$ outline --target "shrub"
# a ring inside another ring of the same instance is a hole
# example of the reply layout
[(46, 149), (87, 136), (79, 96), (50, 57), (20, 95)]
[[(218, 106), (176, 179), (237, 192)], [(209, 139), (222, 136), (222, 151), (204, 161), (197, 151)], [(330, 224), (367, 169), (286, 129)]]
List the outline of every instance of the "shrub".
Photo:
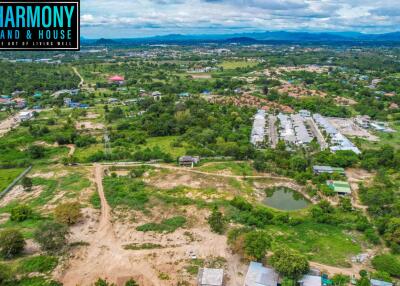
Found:
[(11, 258), (17, 255), (22, 252), (26, 244), (24, 239), (23, 236), (20, 231), (13, 229), (6, 229), (0, 232), (0, 253), (3, 257), (7, 258)]
[(53, 222), (48, 222), (41, 225), (34, 233), (34, 238), (41, 246), (42, 250), (53, 252), (57, 252), (61, 250), (67, 243), (68, 228), (64, 225), (59, 223)]
[(70, 225), (75, 224), (82, 216), (80, 208), (80, 204), (77, 202), (69, 202), (58, 205), (55, 209), (55, 218), (57, 222)]
[(33, 211), (32, 210), (29, 206), (25, 205), (18, 205), (11, 209), (11, 213), (10, 220), (18, 222), (24, 221), (30, 218), (32, 218)]
[(210, 226), (212, 231), (219, 234), (223, 234), (223, 233), (225, 229), (225, 220), (222, 213), (216, 208), (214, 208), (211, 214), (208, 218), (208, 222)]
[(22, 185), (25, 191), (31, 191), (32, 185), (33, 187), (32, 179), (28, 177), (23, 177), (21, 181), (21, 185)]
[(393, 276), (398, 277), (400, 277), (400, 263), (399, 259), (395, 256), (390, 254), (382, 254), (384, 255), (379, 255), (374, 257), (372, 260), (372, 264), (375, 269), (379, 271), (383, 271), (388, 273)]
[(51, 271), (56, 267), (58, 263), (58, 259), (57, 258), (53, 256), (39, 255), (40, 256), (35, 256), (27, 258), (21, 261), (18, 267), (19, 272), (24, 273), (30, 273), (35, 272), (46, 273)]
[(165, 232), (170, 233), (183, 226), (186, 222), (186, 218), (181, 216), (177, 216), (172, 218), (164, 220), (160, 223), (159, 224), (155, 223), (151, 223), (145, 224), (136, 228), (139, 231), (148, 232), (146, 231)]
[(4, 285), (2, 284), (12, 278), (12, 274), (11, 269), (8, 265), (2, 264), (0, 264), (0, 285)]

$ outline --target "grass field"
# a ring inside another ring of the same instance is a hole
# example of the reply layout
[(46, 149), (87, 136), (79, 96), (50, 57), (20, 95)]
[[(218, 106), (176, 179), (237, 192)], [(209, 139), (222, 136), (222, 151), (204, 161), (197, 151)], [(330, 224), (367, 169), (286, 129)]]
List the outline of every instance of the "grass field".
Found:
[(397, 132), (391, 133), (377, 132), (377, 136), (378, 135), (380, 140), (377, 142), (372, 142), (364, 140), (362, 142), (362, 148), (374, 148), (372, 149), (378, 148), (384, 145), (388, 145), (392, 146), (397, 149), (400, 148), (400, 124), (398, 123), (396, 124), (391, 124), (390, 128), (392, 128)]
[(362, 253), (361, 243), (360, 239), (357, 235), (351, 236), (343, 232), (341, 228), (324, 224), (320, 224), (311, 222), (306, 222), (292, 227), (283, 225), (277, 226), (272, 226), (272, 232), (275, 233), (275, 245), (284, 245), (295, 249), (308, 256), (310, 260), (329, 265), (336, 266), (349, 267), (350, 257)]
[(232, 69), (248, 67), (252, 67), (257, 65), (257, 63), (256, 62), (240, 61), (225, 61), (219, 65), (225, 69)]
[(0, 192), (4, 190), (16, 177), (22, 173), (24, 169), (22, 168), (18, 168), (14, 169), (0, 169)]
[(222, 171), (229, 171), (234, 175), (242, 176), (243, 175), (247, 176), (254, 175), (255, 175), (255, 171), (248, 162), (217, 162), (215, 163), (208, 163), (204, 165), (199, 167), (198, 169), (202, 171), (214, 173)]

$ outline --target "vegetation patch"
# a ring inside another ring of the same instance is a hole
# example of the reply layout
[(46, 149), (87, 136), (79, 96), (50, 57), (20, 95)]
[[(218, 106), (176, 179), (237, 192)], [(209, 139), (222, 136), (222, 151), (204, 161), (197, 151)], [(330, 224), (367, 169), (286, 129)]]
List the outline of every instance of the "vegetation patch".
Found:
[(176, 216), (168, 219), (163, 220), (161, 223), (148, 223), (140, 226), (136, 228), (138, 231), (149, 232), (147, 231), (152, 231), (162, 233), (162, 232), (171, 233), (178, 229), (179, 228), (183, 227), (187, 221), (185, 217), (180, 216)]

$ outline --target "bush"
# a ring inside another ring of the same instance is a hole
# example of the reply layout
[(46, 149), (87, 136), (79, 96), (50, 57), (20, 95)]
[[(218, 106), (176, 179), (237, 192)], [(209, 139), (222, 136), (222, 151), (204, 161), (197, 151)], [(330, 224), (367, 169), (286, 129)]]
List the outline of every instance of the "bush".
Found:
[(67, 241), (68, 229), (66, 225), (54, 222), (48, 222), (41, 225), (34, 233), (34, 238), (41, 246), (42, 250), (52, 252), (57, 252), (63, 249), (63, 247), (67, 245)]
[(23, 177), (21, 181), (21, 185), (22, 185), (25, 191), (30, 191), (33, 185), (32, 180), (32, 179), (28, 177)]
[(372, 264), (375, 269), (379, 271), (383, 271), (388, 273), (393, 276), (398, 277), (400, 277), (400, 263), (399, 259), (395, 256), (390, 254), (382, 254), (384, 255), (379, 255), (374, 257), (372, 260)]
[(212, 231), (219, 234), (223, 234), (223, 233), (225, 229), (225, 220), (222, 213), (216, 208), (215, 207), (210, 215), (207, 220), (209, 224)]
[(11, 269), (8, 265), (2, 264), (0, 264), (0, 285), (3, 285), (3, 283), (11, 279), (12, 278), (12, 274)]
[(29, 206), (25, 205), (18, 205), (11, 209), (10, 215), (10, 220), (18, 222), (21, 222), (26, 220), (30, 218), (32, 218), (33, 211), (32, 210)]
[(82, 216), (80, 208), (80, 204), (77, 202), (68, 202), (58, 205), (55, 209), (55, 218), (57, 222), (65, 224), (72, 225), (76, 223)]
[(26, 244), (24, 239), (23, 236), (20, 231), (13, 229), (6, 229), (0, 232), (0, 253), (3, 257), (7, 258), (11, 258), (21, 253), (23, 250)]
[(52, 256), (40, 255), (39, 256), (35, 256), (31, 257), (25, 259), (20, 262), (18, 267), (18, 271), (22, 273), (33, 273), (31, 272), (47, 273), (51, 271), (57, 266), (58, 262), (58, 261), (57, 257)]
[(183, 226), (186, 222), (186, 218), (181, 216), (177, 216), (172, 218), (164, 220), (160, 223), (159, 224), (155, 223), (151, 223), (145, 224), (136, 228), (136, 230), (145, 232), (150, 231), (161, 232), (165, 232), (170, 233)]

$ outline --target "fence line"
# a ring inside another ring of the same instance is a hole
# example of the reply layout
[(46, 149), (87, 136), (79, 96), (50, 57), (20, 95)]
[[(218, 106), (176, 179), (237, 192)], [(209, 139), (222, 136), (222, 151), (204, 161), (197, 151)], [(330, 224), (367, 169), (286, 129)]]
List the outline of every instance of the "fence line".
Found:
[(1, 198), (6, 194), (22, 179), (32, 168), (32, 166), (30, 166), (22, 172), (9, 186), (1, 192), (0, 193), (0, 198)]

